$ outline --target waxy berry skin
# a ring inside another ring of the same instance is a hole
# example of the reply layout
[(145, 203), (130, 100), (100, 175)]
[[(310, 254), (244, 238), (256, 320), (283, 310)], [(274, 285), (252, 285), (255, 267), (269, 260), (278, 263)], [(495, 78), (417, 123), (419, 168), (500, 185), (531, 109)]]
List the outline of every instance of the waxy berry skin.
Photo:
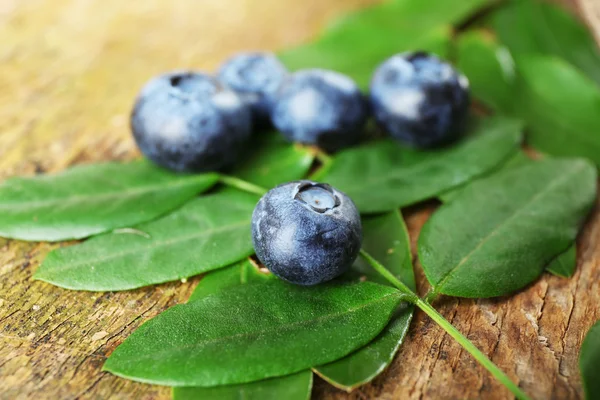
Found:
[(226, 60), (219, 69), (218, 75), (222, 82), (232, 88), (252, 110), (254, 125), (263, 127), (270, 125), (270, 117), (273, 104), (273, 97), (283, 81), (288, 74), (287, 70), (274, 54), (266, 52), (250, 52), (248, 53), (240, 53)]
[(272, 115), (272, 120), (275, 127), (290, 141), (313, 145), (328, 151), (336, 151), (353, 145), (359, 142), (362, 136), (364, 126), (368, 116), (368, 103), (353, 80), (345, 75), (332, 71), (317, 69), (301, 70), (290, 75), (282, 84), (275, 97)]
[(249, 139), (252, 127), (250, 110), (246, 107), (237, 94), (209, 75), (191, 71), (181, 71), (168, 73), (151, 79), (140, 91), (131, 115), (131, 127), (135, 141), (144, 155), (158, 165), (178, 172), (195, 172), (218, 171), (229, 166), (234, 162)]
[(346, 272), (355, 260), (359, 252), (362, 241), (362, 226), (357, 208), (349, 197), (326, 184), (303, 180), (280, 185), (271, 190), (260, 199), (252, 215), (252, 235), (255, 252), (260, 261), (274, 274), (283, 280), (300, 285), (313, 285), (328, 281)]
[(370, 99), (372, 111), (378, 124), (390, 135), (401, 142), (417, 148), (429, 148), (446, 144), (452, 142), (462, 134), (467, 117), (470, 103), (469, 84), (468, 79), (449, 64), (432, 55), (422, 52), (411, 52), (396, 55), (383, 62), (374, 73), (370, 86)]

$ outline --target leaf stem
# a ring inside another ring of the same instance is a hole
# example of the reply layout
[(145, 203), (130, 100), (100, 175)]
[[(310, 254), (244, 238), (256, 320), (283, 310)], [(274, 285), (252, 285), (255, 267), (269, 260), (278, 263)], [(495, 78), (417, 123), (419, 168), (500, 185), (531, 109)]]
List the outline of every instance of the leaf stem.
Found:
[(452, 337), (501, 383), (512, 392), (515, 397), (521, 400), (529, 400), (528, 396), (502, 371), (484, 354), (470, 341), (437, 311), (428, 303), (421, 299), (418, 299), (414, 304), (427, 314), (433, 320), (439, 325)]
[(367, 252), (363, 249), (360, 250), (360, 255), (380, 274), (394, 286), (399, 289), (402, 293), (406, 295), (407, 301), (416, 304), (416, 302), (419, 298), (412, 290), (397, 278), (386, 268), (374, 258)]
[(424, 300), (428, 303), (430, 304), (432, 303), (437, 299), (438, 295), (437, 291), (433, 290), (431, 290), (424, 296)]
[(333, 162), (333, 158), (320, 149), (318, 148), (314, 148), (313, 153), (315, 157), (321, 164), (317, 170), (315, 171), (308, 177), (310, 180), (319, 181), (322, 176), (328, 171), (331, 166)]
[(262, 187), (243, 180), (232, 176), (220, 175), (219, 181), (223, 184), (243, 191), (261, 196), (265, 194), (268, 190)]
[(330, 164), (333, 160), (331, 156), (326, 153), (322, 150), (318, 148), (316, 148), (315, 153), (315, 158), (324, 165)]
[(365, 251), (361, 249), (359, 254), (379, 273), (393, 285), (406, 295), (406, 300), (414, 304), (424, 312), (450, 335), (485, 368), (520, 400), (529, 400), (528, 396), (484, 354), (471, 342), (436, 310), (428, 303), (421, 299), (382, 265)]

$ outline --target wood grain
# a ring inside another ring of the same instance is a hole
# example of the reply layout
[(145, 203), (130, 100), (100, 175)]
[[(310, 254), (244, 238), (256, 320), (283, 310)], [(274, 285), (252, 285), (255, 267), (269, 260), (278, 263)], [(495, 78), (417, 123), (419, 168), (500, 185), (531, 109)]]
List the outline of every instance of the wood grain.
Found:
[[(224, 57), (243, 49), (278, 49), (306, 40), (335, 15), (375, 0), (201, 0), (151, 0), (136, 2), (117, 0), (0, 0), (0, 178), (61, 170), (72, 164), (97, 161), (131, 159), (138, 155), (127, 127), (127, 117), (134, 95), (142, 83), (160, 71), (184, 67), (212, 70)], [(144, 321), (187, 299), (198, 279), (120, 293), (69, 292), (30, 278), (42, 259), (56, 244), (20, 242), (0, 239), (0, 399), (112, 398), (169, 399), (169, 388), (133, 383), (99, 371), (107, 355)], [(514, 297), (488, 300), (441, 299), (435, 306), (532, 396), (541, 399), (580, 398), (582, 394), (577, 367), (577, 353), (585, 332), (600, 315), (600, 211), (595, 211), (579, 241), (579, 266), (573, 279), (561, 279), (547, 275)], [(391, 367), (380, 378), (349, 395), (317, 381), (313, 397), (326, 399), (511, 398), (507, 392), (425, 316), (418, 312), (407, 341)], [(413, 242), (434, 205), (426, 205), (406, 211)], [(419, 274), (420, 288), (425, 291), (423, 274)]]

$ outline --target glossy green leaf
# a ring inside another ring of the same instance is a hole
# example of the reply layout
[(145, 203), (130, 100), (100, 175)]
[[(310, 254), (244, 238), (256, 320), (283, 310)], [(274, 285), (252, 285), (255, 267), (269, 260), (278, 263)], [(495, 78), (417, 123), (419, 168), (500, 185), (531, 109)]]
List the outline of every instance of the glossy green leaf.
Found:
[(0, 184), (0, 237), (37, 241), (56, 241), (81, 238), (154, 219), (180, 206), (197, 194), (206, 190), (216, 183), (218, 178), (217, 174), (191, 175), (178, 175), (156, 167), (147, 162), (136, 162), (127, 164), (112, 163), (78, 166), (54, 175), (43, 175), (26, 178), (11, 178)]
[(406, 206), (431, 198), (460, 185), (494, 168), (513, 154), (521, 141), (521, 123), (514, 120), (496, 117), (474, 123), (467, 138), (452, 146), (441, 150), (420, 151), (403, 148), (391, 141), (383, 141), (340, 152), (334, 159), (333, 166), (319, 179), (334, 186), (351, 197), (362, 213), (373, 213), (387, 211)]
[(516, 66), (511, 54), (508, 49), (495, 43), (492, 37), (488, 33), (475, 31), (466, 33), (460, 36), (457, 42), (457, 66), (469, 79), (471, 90), (477, 99), (497, 112), (507, 112), (512, 109), (515, 95)]
[(210, 272), (201, 280), (188, 300), (192, 301), (200, 299), (209, 295), (214, 294), (222, 290), (248, 283), (261, 283), (275, 278), (274, 275), (260, 271), (248, 258), (231, 266)]
[(591, 400), (600, 398), (600, 381), (598, 378), (598, 371), (600, 368), (600, 321), (597, 321), (587, 333), (580, 350), (579, 361), (580, 370), (586, 399)]
[(114, 351), (104, 365), (104, 369), (119, 376), (143, 382), (174, 386), (197, 386), (206, 387), (250, 382), (267, 378), (286, 375), (338, 359), (365, 345), (383, 330), (400, 301), (400, 293), (392, 288), (367, 282), (357, 283), (334, 283), (309, 287), (294, 286), (278, 280), (273, 280), (267, 283), (243, 285), (216, 293), (207, 297), (171, 308), (143, 325)]
[(543, 57), (521, 57), (518, 64), (519, 78), (519, 91), (515, 99), (515, 109), (517, 114), (528, 122), (528, 142), (534, 147), (549, 154), (561, 156), (580, 156), (588, 158), (600, 166), (600, 94), (600, 88), (570, 65), (559, 59)]
[[(567, 251), (555, 257), (546, 267), (547, 271), (559, 276), (568, 277), (574, 273), (576, 265), (576, 245), (572, 244)], [(499, 171), (493, 171), (492, 174), (506, 169), (516, 168), (535, 162), (531, 159), (522, 151), (518, 152), (500, 167)], [(439, 199), (444, 203), (451, 201), (458, 196), (465, 187), (472, 183), (472, 182), (438, 196)]]
[(549, 159), (498, 173), (469, 185), (452, 201), (442, 206), (423, 227), (419, 239), (419, 257), (425, 273), (435, 292), (455, 296), (476, 298), (505, 295), (526, 285), (538, 277), (549, 262), (558, 254), (566, 250), (575, 239), (581, 224), (594, 203), (596, 195), (596, 169), (587, 161), (579, 159), (566, 160)]
[(254, 135), (253, 144), (246, 153), (246, 158), (240, 161), (236, 166), (233, 173), (237, 177), (268, 189), (282, 183), (300, 179), (304, 177), (313, 163), (314, 154), (309, 148), (287, 142), (279, 132), (265, 132)]
[(195, 199), (176, 211), (158, 220), (139, 225), (132, 229), (117, 231), (92, 238), (84, 243), (54, 250), (48, 256), (33, 277), (69, 289), (103, 291), (125, 290), (185, 278), (228, 265), (253, 253), (250, 231), (251, 214), (258, 198), (246, 193), (230, 190)]
[(532, 0), (519, 0), (512, 2), (508, 5), (499, 9), (492, 14), (492, 24), (499, 39), (517, 57), (531, 54), (550, 55), (559, 57), (570, 63), (600, 85), (600, 51), (590, 30), (574, 16), (570, 14), (560, 7), (546, 1)]
[[(330, 383), (339, 388), (350, 391), (359, 386), (372, 380), (378, 375), (390, 364), (403, 341), (408, 330), (413, 314), (413, 306), (407, 306), (399, 310), (381, 334), (366, 346), (351, 354), (341, 359), (314, 369), (317, 374)], [(396, 211), (363, 219), (363, 248), (385, 266), (398, 278), (414, 291), (416, 287), (413, 270), (409, 236), (400, 212)], [(353, 267), (370, 281), (375, 281), (388, 285), (390, 284), (360, 257)]]
[(558, 276), (567, 278), (572, 276), (574, 274), (577, 264), (577, 247), (574, 242), (566, 251), (560, 254), (550, 262), (546, 269), (553, 274)]
[(244, 384), (234, 385), (229, 385), (205, 388), (199, 387), (181, 387), (173, 389), (173, 400), (309, 400), (311, 394), (313, 375), (309, 369), (292, 375), (268, 379)]

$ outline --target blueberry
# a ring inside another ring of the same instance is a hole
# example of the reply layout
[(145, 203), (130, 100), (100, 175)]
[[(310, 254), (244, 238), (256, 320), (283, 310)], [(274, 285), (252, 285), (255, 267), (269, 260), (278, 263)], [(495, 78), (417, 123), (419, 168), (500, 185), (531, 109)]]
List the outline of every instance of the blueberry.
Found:
[(227, 85), (234, 90), (242, 97), (243, 101), (251, 107), (255, 124), (259, 126), (266, 126), (270, 124), (270, 117), (273, 95), (279, 87), (288, 72), (278, 59), (272, 53), (254, 52), (249, 53), (241, 53), (227, 60), (219, 69), (219, 78)]
[(277, 129), (281, 131), (288, 140), (309, 144), (317, 145), (325, 150), (334, 151), (353, 145), (359, 141), (367, 118), (367, 103), (359, 89), (352, 79), (342, 74), (336, 72), (317, 69), (311, 69), (297, 72), (287, 77), (276, 94), (272, 115), (273, 123)]
[(220, 170), (234, 162), (251, 133), (251, 113), (235, 92), (227, 88), (216, 79), (205, 74), (185, 71), (168, 73), (154, 78), (143, 87), (137, 98), (131, 117), (131, 128), (135, 139), (143, 154), (158, 165), (177, 171), (196, 172)]
[(253, 213), (252, 220), (252, 233), (254, 248), (259, 260), (274, 274), (284, 280), (298, 285), (313, 285), (330, 280), (347, 271), (357, 257), (362, 241), (362, 230), (359, 213), (350, 198), (328, 185), (304, 180), (282, 184), (271, 190), (261, 198)]
[(375, 72), (370, 85), (370, 101), (375, 118), (380, 126), (396, 139), (418, 148), (426, 148), (446, 144), (458, 138), (464, 129), (470, 101), (468, 79), (451, 66), (435, 56), (422, 52), (396, 54), (381, 64)]

